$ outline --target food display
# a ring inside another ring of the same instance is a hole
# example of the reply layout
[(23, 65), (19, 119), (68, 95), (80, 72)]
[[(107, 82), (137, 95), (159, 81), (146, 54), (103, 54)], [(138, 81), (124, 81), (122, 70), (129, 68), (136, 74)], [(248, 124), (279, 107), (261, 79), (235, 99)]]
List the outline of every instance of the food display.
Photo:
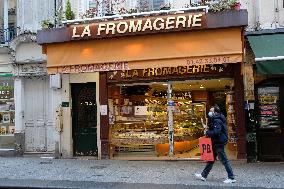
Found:
[[(129, 95), (111, 96), (108, 101), (109, 105), (110, 140), (111, 146), (113, 153), (124, 152), (152, 152), (157, 154), (159, 149), (158, 147), (162, 144), (168, 144), (168, 128), (167, 105), (167, 99), (165, 95), (161, 96), (155, 96), (145, 94), (147, 95)], [(182, 142), (187, 141), (187, 146), (193, 148), (195, 143), (189, 143), (189, 141), (194, 141), (203, 135), (203, 127), (201, 123), (201, 118), (206, 119), (206, 103), (193, 103), (191, 99), (179, 99), (175, 98), (174, 101), (174, 142)]]
[(11, 79), (5, 79), (1, 78), (0, 81), (0, 148), (4, 148), (2, 149), (9, 148), (14, 148), (14, 142), (15, 122), (15, 112), (14, 95), (14, 91), (13, 80)]

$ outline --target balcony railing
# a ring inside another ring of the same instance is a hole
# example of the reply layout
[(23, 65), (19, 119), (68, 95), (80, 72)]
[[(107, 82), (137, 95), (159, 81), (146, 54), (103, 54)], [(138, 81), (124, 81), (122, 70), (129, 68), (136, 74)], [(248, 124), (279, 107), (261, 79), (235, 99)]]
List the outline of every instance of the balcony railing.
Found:
[(7, 43), (11, 42), (12, 39), (16, 37), (19, 30), (19, 28), (9, 28), (5, 29), (0, 29), (0, 44), (9, 44)]

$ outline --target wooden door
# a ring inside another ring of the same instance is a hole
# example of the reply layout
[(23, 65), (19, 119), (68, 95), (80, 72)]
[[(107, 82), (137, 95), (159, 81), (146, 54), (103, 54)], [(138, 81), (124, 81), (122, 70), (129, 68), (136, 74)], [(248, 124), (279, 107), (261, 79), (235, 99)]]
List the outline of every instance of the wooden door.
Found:
[(55, 148), (54, 141), (54, 131), (55, 133), (54, 125), (52, 117), (52, 111), (47, 111), (52, 109), (52, 105), (51, 100), (52, 100), (51, 91), (52, 89), (49, 88), (49, 79), (46, 77), (41, 78), (25, 79), (24, 83), (24, 98), (23, 100), (25, 104), (24, 114), (25, 134), (25, 139), (26, 149), (25, 147), (26, 152), (53, 152)]
[(97, 143), (97, 115), (96, 92), (96, 83), (88, 83), (86, 84), (73, 84), (71, 89), (72, 93), (72, 112), (73, 144), (74, 156), (96, 156), (98, 152)]

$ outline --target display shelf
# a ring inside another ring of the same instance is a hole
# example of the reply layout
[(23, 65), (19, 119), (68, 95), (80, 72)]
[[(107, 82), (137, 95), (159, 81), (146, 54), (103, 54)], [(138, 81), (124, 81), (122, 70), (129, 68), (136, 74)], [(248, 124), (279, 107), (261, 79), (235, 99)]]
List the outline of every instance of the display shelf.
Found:
[(0, 97), (0, 102), (3, 101), (14, 101), (14, 98), (8, 99), (1, 99)]
[(0, 113), (6, 113), (11, 112), (15, 112), (15, 110), (7, 110), (5, 111), (0, 111)]
[[(109, 114), (111, 122), (110, 135), (111, 138), (110, 143), (113, 153), (118, 152), (126, 152), (124, 153), (132, 152), (153, 150), (155, 145), (168, 143), (168, 121), (167, 112), (168, 114), (167, 98), (151, 96), (135, 95), (129, 96), (110, 96), (108, 101), (110, 109), (109, 110)], [(201, 122), (201, 118), (206, 119), (206, 103), (193, 103), (191, 99), (171, 99), (175, 102), (174, 121), (174, 141), (194, 140), (203, 135), (203, 128)], [(134, 106), (143, 106), (148, 108), (144, 109), (144, 115), (135, 115), (135, 111)], [(124, 114), (121, 107), (133, 107), (134, 111), (130, 114)], [(144, 147), (150, 145), (149, 149)], [(133, 120), (130, 120), (132, 116)]]
[(13, 137), (15, 135), (13, 134), (0, 134), (1, 137)]

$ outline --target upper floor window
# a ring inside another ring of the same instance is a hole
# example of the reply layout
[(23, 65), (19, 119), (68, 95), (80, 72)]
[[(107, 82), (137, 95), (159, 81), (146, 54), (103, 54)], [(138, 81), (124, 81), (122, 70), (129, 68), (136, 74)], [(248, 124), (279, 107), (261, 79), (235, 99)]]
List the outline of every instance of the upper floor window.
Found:
[(156, 10), (160, 10), (160, 8), (164, 5), (165, 1), (166, 0), (153, 0), (153, 9)]
[(98, 0), (88, 0), (88, 7), (89, 9), (96, 8), (97, 10), (98, 6), (98, 2), (99, 4)]

